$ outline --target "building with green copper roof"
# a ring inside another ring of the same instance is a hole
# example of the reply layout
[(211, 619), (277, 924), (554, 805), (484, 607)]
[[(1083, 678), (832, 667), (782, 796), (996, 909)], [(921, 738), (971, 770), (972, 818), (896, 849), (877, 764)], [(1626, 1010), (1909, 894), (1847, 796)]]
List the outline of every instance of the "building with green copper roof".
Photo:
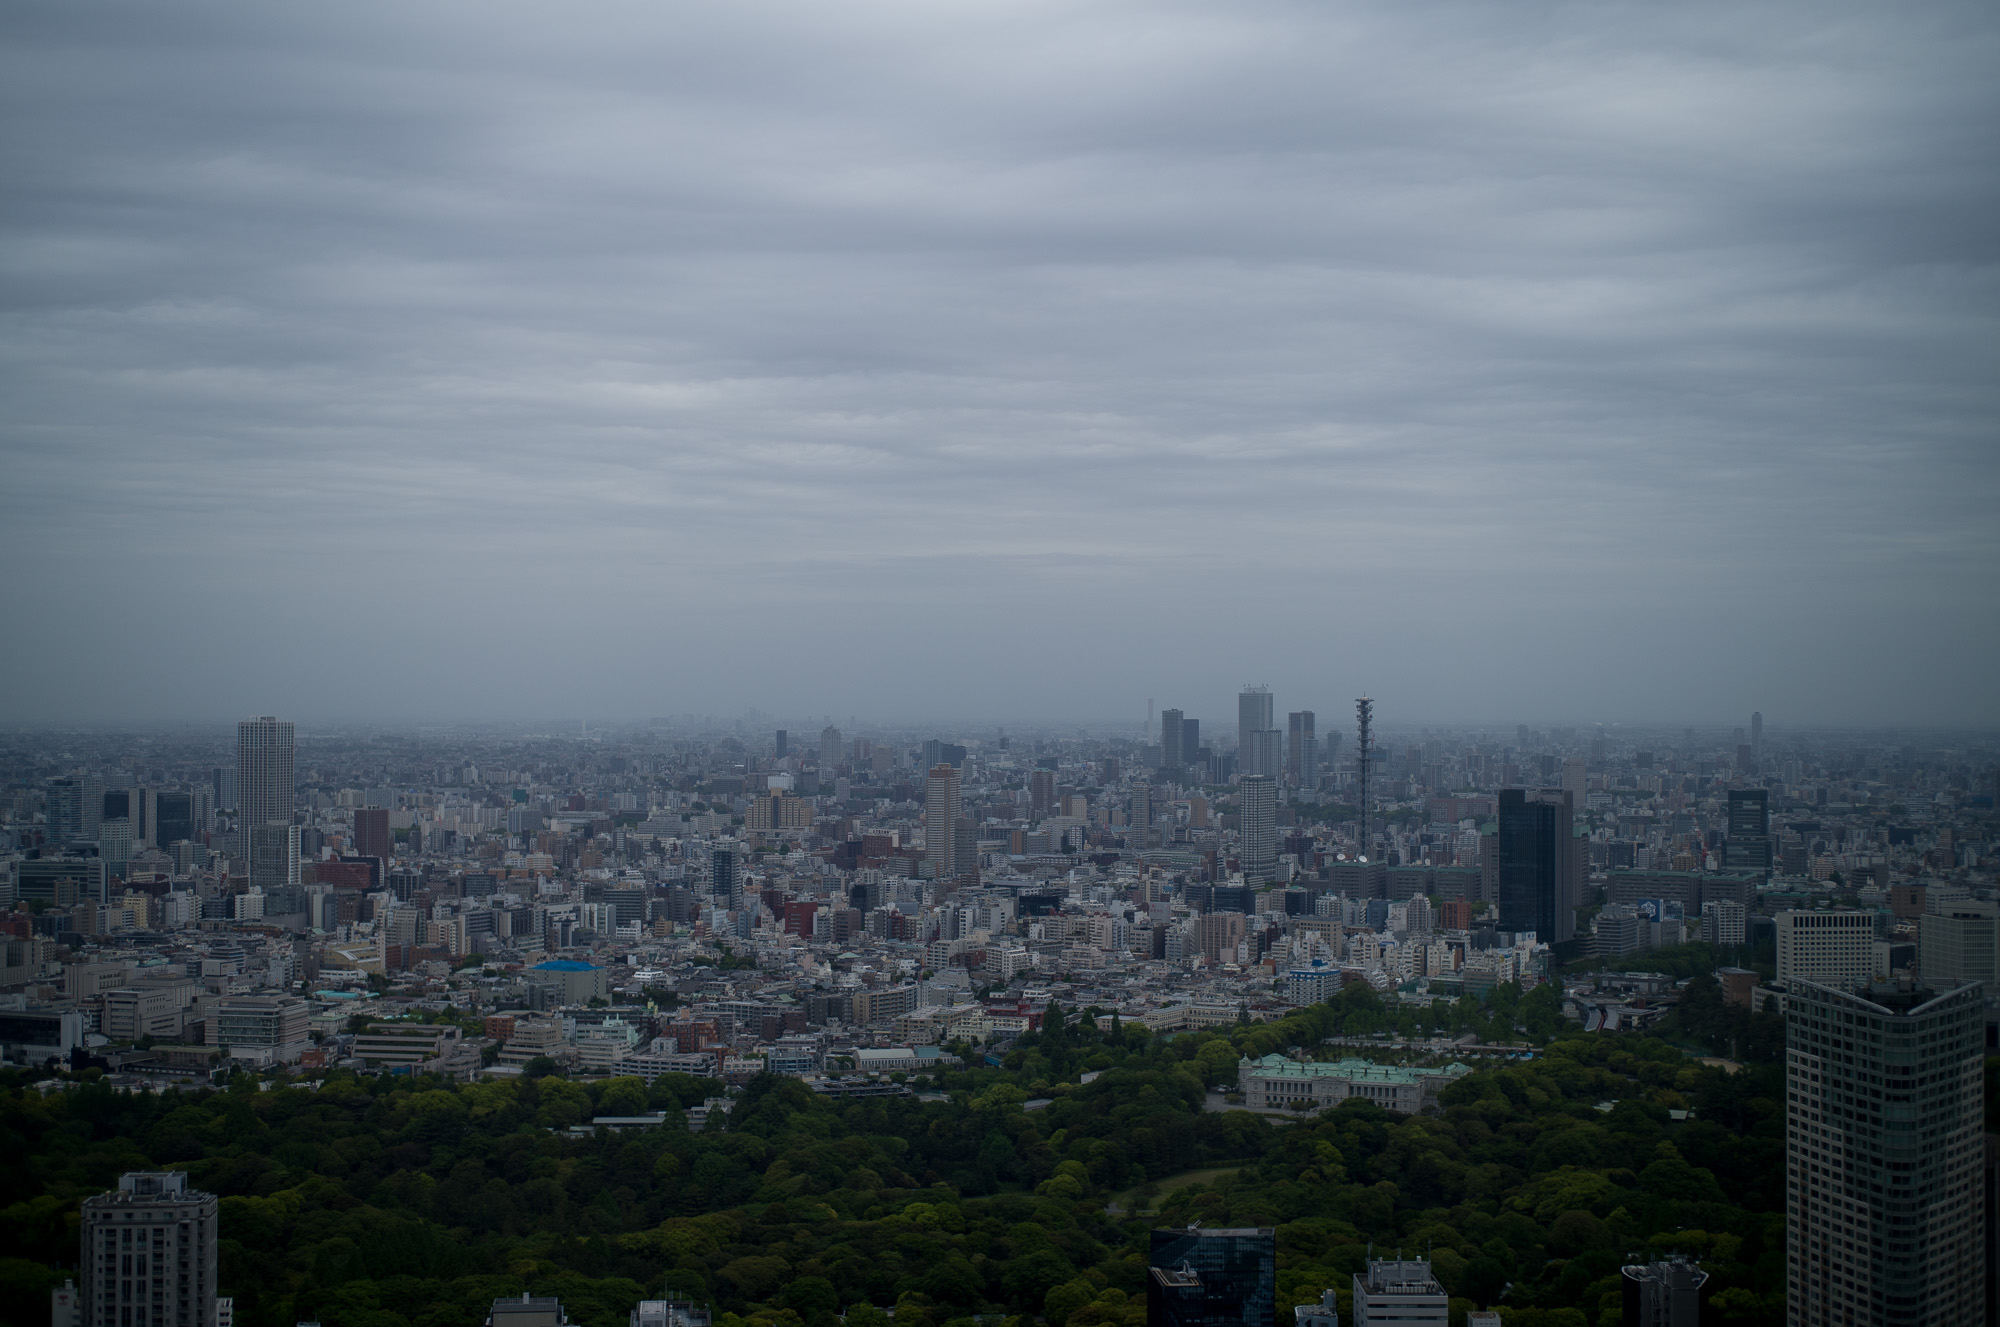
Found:
[(1466, 1065), (1454, 1063), (1441, 1067), (1412, 1067), (1380, 1065), (1356, 1057), (1330, 1062), (1298, 1061), (1274, 1053), (1255, 1060), (1245, 1057), (1239, 1060), (1239, 1086), (1250, 1109), (1320, 1109), (1357, 1096), (1399, 1113), (1418, 1114), (1446, 1086), (1472, 1071)]

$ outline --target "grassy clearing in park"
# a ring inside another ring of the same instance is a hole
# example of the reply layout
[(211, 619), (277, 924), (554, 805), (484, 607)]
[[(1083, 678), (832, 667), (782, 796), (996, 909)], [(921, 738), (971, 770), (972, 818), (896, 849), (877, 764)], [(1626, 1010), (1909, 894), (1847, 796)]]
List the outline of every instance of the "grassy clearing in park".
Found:
[(1120, 1212), (1136, 1214), (1157, 1209), (1159, 1202), (1178, 1189), (1209, 1183), (1236, 1174), (1240, 1167), (1233, 1166), (1191, 1170), (1167, 1177), (1151, 1185), (1140, 1186), (1118, 1195), (1111, 1204)]

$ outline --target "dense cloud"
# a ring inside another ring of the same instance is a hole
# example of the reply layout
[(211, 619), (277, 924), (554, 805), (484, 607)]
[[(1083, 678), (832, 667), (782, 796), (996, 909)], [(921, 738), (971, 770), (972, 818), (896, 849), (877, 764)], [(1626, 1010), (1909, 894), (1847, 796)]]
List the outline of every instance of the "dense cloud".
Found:
[(14, 6), (0, 17), (1, 548), (13, 642), (0, 661), (0, 717), (639, 715), (710, 709), (1137, 718), (1148, 695), (1222, 722), (1245, 679), (1329, 712), (1365, 687), (1395, 716), (1857, 720), (2000, 719), (1988, 673), (2000, 640), (1996, 324), (2000, 22), (1986, 5), (1288, 5), (162, 5)]

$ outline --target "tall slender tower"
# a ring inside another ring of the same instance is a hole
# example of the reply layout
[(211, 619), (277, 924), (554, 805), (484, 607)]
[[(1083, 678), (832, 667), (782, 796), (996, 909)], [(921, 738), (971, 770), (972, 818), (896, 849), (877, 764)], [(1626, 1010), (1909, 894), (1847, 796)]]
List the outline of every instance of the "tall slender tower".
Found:
[(1286, 756), (1286, 774), (1289, 782), (1297, 786), (1310, 787), (1314, 783), (1317, 771), (1318, 745), (1316, 734), (1316, 717), (1313, 711), (1306, 710), (1288, 713), (1288, 742)]
[(1277, 853), (1276, 818), (1276, 782), (1268, 775), (1253, 774), (1243, 776), (1239, 783), (1240, 821), (1240, 858), (1245, 884), (1254, 885), (1270, 879), (1275, 873)]
[(1175, 772), (1168, 777), (1178, 780), (1177, 772), (1186, 762), (1190, 754), (1184, 750), (1185, 723), (1183, 711), (1176, 708), (1161, 710), (1160, 723), (1161, 769)]
[[(290, 827), (294, 802), (294, 724), (269, 715), (239, 721), (237, 792), (239, 854), (256, 862), (258, 831), (273, 826)], [(276, 889), (296, 881), (272, 877), (283, 861), (283, 851), (275, 846), (266, 856), (273, 869), (262, 872), (252, 871), (251, 886), (262, 889)], [(264, 837), (276, 844), (276, 837), (267, 833)]]
[(960, 773), (949, 763), (940, 762), (929, 769), (926, 782), (925, 842), (926, 861), (933, 867), (934, 879), (949, 880), (956, 876), (958, 869), (956, 839), (960, 826)]
[(1366, 857), (1369, 845), (1368, 833), (1370, 809), (1368, 787), (1372, 742), (1372, 699), (1365, 696), (1356, 700), (1357, 730), (1357, 764), (1359, 815), (1358, 843), (1360, 856)]
[(1149, 781), (1142, 779), (1133, 784), (1128, 817), (1128, 824), (1133, 845), (1141, 850), (1151, 846), (1151, 834), (1153, 819), (1152, 788)]
[(1243, 775), (1261, 775), (1276, 779), (1279, 774), (1279, 747), (1281, 735), (1274, 723), (1274, 700), (1267, 686), (1255, 685), (1246, 687), (1239, 695), (1238, 769)]

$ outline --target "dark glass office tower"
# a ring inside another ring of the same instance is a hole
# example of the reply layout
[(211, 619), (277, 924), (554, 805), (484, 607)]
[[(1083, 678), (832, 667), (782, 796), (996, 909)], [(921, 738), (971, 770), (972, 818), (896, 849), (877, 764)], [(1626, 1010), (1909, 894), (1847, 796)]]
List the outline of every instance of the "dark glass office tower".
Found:
[(1161, 712), (1161, 769), (1171, 778), (1175, 777), (1187, 758), (1183, 750), (1183, 739), (1185, 731), (1184, 711), (1178, 709), (1166, 709)]
[(711, 849), (709, 861), (709, 878), (710, 894), (725, 906), (733, 907), (739, 882), (740, 858), (736, 847), (719, 845)]
[(1148, 1292), (1148, 1327), (1276, 1327), (1275, 1237), (1273, 1228), (1191, 1229), (1152, 1230)]
[(1732, 790), (1728, 793), (1728, 831), (1723, 848), (1723, 868), (1732, 871), (1759, 871), (1768, 874), (1773, 864), (1773, 848), (1769, 833), (1768, 794), (1764, 789)]
[(1732, 838), (1740, 836), (1764, 836), (1769, 834), (1768, 795), (1765, 789), (1729, 790), (1728, 797), (1728, 835)]
[(1574, 810), (1572, 794), (1561, 789), (1502, 789), (1498, 798), (1497, 867), (1501, 931), (1534, 931), (1539, 939), (1553, 947), (1574, 941), (1579, 855), (1574, 836)]
[(157, 831), (154, 835), (156, 846), (164, 848), (175, 842), (195, 839), (195, 818), (193, 794), (188, 792), (160, 792), (157, 799)]

